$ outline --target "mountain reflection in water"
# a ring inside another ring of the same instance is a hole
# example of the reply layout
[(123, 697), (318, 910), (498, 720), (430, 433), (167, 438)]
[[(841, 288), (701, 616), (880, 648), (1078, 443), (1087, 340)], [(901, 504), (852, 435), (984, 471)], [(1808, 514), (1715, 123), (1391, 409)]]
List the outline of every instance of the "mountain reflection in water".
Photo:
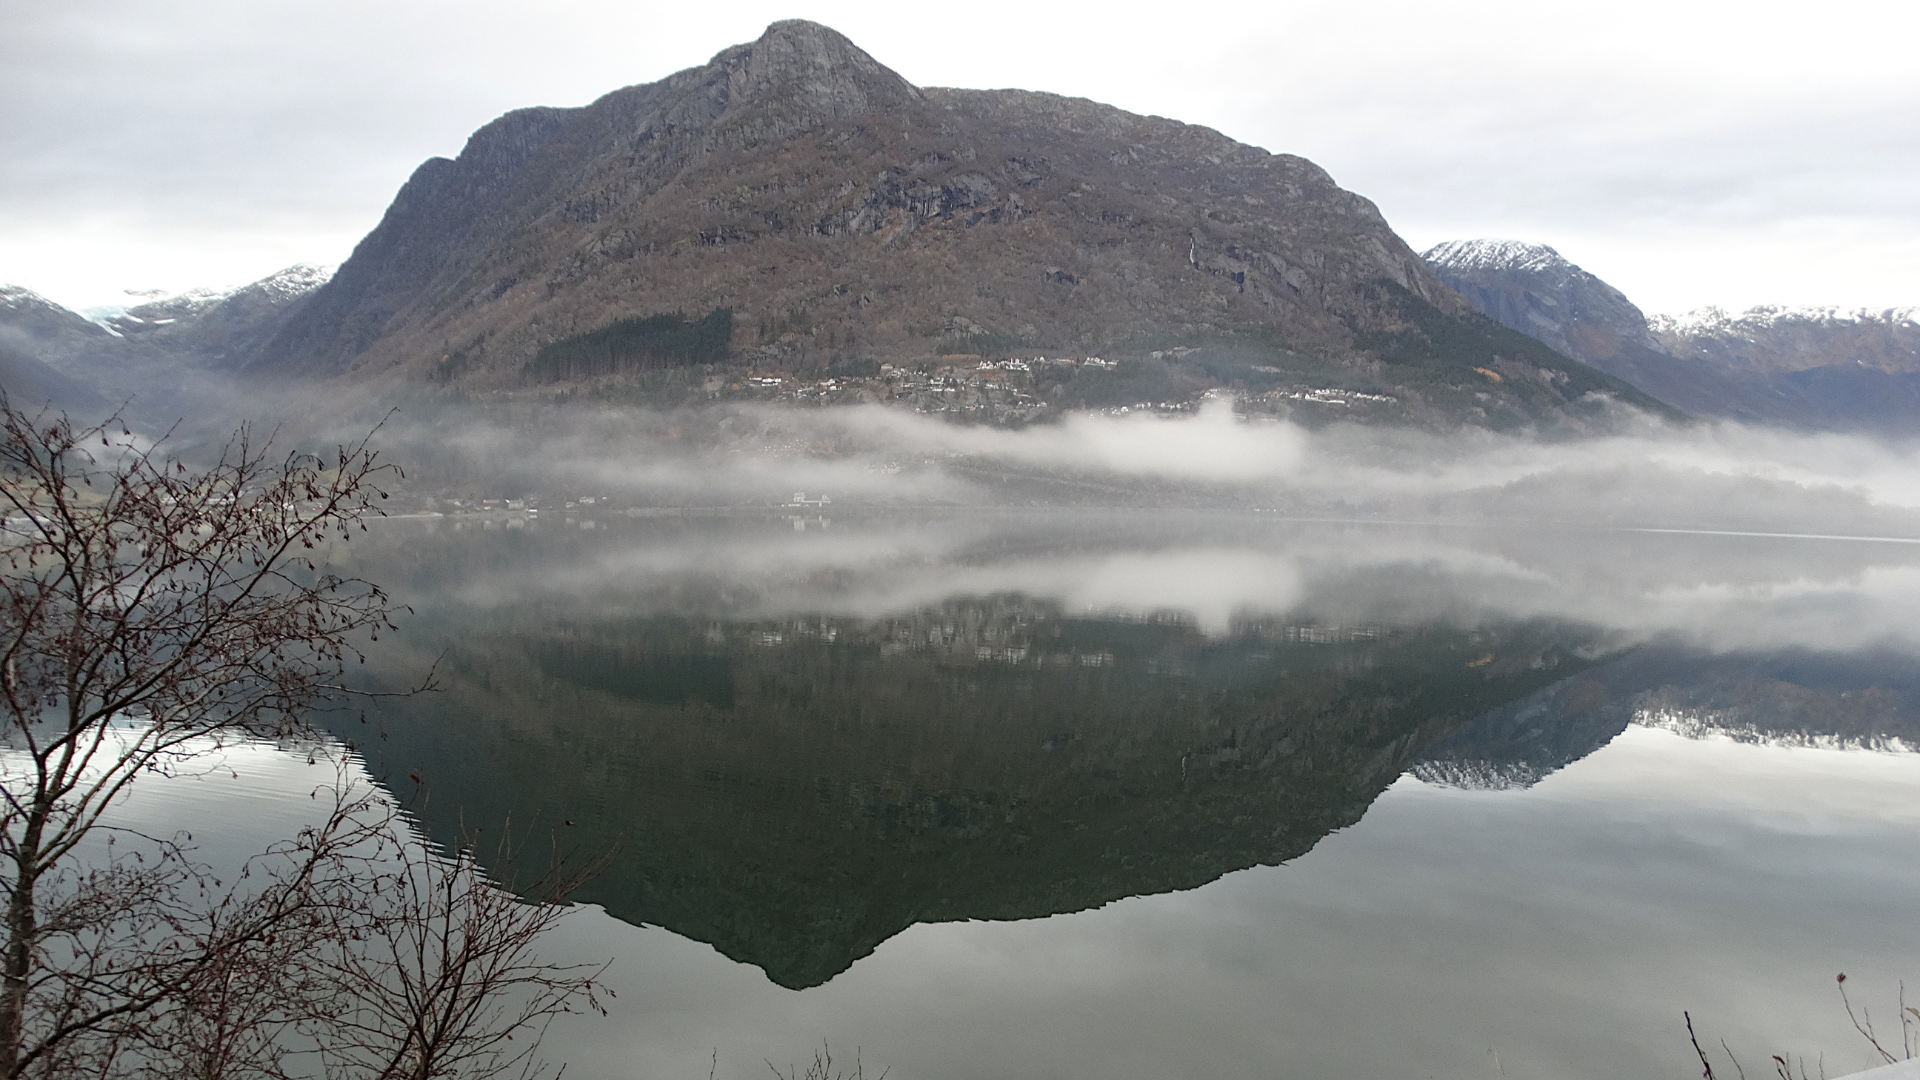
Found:
[[(1405, 771), (1446, 785), (1523, 786), (1605, 744), (1637, 717), (1663, 716), (1764, 735), (1827, 736), (1866, 744), (1909, 736), (1913, 667), (1901, 649), (1852, 666), (1807, 653), (1709, 652), (1665, 628), (1607, 616), (1632, 607), (1619, 584), (1599, 600), (1553, 600), (1590, 591), (1597, 564), (1650, 593), (1673, 592), (1652, 561), (1583, 563), (1557, 540), (1530, 559), (1513, 536), (1383, 539), (1378, 529), (1235, 536), (1173, 522), (1116, 536), (1111, 525), (845, 529), (835, 538), (776, 536), (765, 522), (645, 523), (589, 536), (544, 521), (536, 531), (424, 529), (400, 522), (360, 552), (358, 571), (393, 583), (418, 611), (380, 666), (397, 683), (438, 661), (443, 693), (385, 702), (348, 729), (380, 774), (424, 777), (436, 834), (500, 822), (613, 860), (580, 897), (628, 923), (662, 925), (798, 989), (826, 982), (914, 923), (1027, 919), (1202, 885), (1239, 868), (1290, 861), (1359, 818)], [(1833, 583), (1872, 571), (1908, 574), (1912, 552), (1831, 551)], [(1708, 572), (1754, 579), (1765, 560), (1728, 559)], [(1703, 568), (1690, 550), (1674, 573), (1697, 584)]]
[(627, 922), (659, 924), (764, 969), (775, 982), (797, 988), (825, 982), (914, 922), (1028, 918), (1090, 908), (1126, 896), (1191, 888), (1243, 867), (1289, 860), (1358, 818), (1432, 741), (1493, 706), (1536, 689), (1584, 663), (1577, 654), (1593, 635), (1544, 623), (1470, 632), (1253, 624), (1218, 642), (1181, 623), (1071, 619), (1011, 596), (870, 622), (821, 619), (701, 624), (677, 617), (581, 625), (518, 624), (465, 637), (442, 663), (446, 691), (384, 716), (376, 766), (429, 779), (433, 816), (573, 823), (567, 842), (619, 854), (581, 896)]

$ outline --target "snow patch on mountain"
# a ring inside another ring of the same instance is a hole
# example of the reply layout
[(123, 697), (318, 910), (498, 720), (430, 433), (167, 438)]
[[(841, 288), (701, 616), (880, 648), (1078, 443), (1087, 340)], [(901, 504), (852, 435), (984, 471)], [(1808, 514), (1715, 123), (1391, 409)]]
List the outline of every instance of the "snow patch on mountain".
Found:
[(257, 281), (228, 289), (196, 288), (177, 293), (168, 293), (163, 290), (126, 290), (133, 303), (89, 307), (79, 312), (84, 318), (116, 334), (129, 327), (166, 325), (201, 314), (226, 301), (242, 295), (257, 296), (271, 303), (294, 299), (326, 283), (337, 269), (334, 265), (302, 263), (284, 269)]
[(128, 296), (138, 298), (137, 304), (90, 307), (79, 314), (119, 336), (137, 334), (194, 320), (230, 303), (278, 307), (307, 294), (331, 278), (335, 266), (303, 263), (289, 267), (257, 281), (232, 289), (197, 288), (174, 294), (158, 291), (138, 292), (129, 289)]
[(1535, 272), (1570, 271), (1578, 269), (1550, 246), (1509, 239), (1474, 239), (1443, 242), (1422, 253), (1422, 259), (1432, 266), (1458, 272), (1478, 270), (1523, 270)]
[(19, 310), (35, 308), (54, 308), (58, 306), (47, 300), (29, 288), (10, 284), (0, 284), (0, 306), (12, 310)]
[(244, 288), (259, 289), (280, 297), (289, 298), (309, 292), (325, 284), (337, 269), (337, 265), (301, 263), (287, 268)]
[(1650, 325), (1659, 335), (1685, 338), (1698, 337), (1744, 337), (1792, 326), (1808, 326), (1844, 328), (1878, 325), (1890, 328), (1920, 328), (1920, 307), (1874, 309), (1811, 305), (1799, 306), (1777, 305), (1759, 305), (1737, 313), (1715, 306), (1708, 306), (1677, 315), (1656, 315), (1649, 318)]

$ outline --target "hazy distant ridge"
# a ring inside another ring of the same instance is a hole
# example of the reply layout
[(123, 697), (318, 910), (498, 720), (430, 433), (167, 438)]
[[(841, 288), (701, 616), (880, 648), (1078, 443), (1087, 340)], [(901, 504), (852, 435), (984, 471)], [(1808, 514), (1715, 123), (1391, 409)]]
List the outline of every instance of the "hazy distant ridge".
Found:
[(1679, 316), (1648, 317), (1621, 292), (1543, 245), (1509, 240), (1465, 240), (1439, 244), (1422, 255), (1439, 277), (1476, 307), (1505, 324), (1698, 416), (1783, 424), (1815, 430), (1871, 430), (1898, 434), (1920, 429), (1920, 326), (1914, 307), (1875, 311), (1820, 307), (1759, 306), (1737, 314), (1711, 307)]
[(225, 382), (236, 368), (242, 367), (332, 273), (327, 267), (301, 263), (239, 288), (225, 290), (197, 289), (171, 296), (154, 297), (128, 307), (95, 309), (88, 315), (78, 314), (20, 286), (0, 286), (0, 383), (19, 404), (31, 407), (47, 402), (84, 413), (127, 400), (134, 415), (150, 415), (162, 425), (193, 411), (203, 387)]

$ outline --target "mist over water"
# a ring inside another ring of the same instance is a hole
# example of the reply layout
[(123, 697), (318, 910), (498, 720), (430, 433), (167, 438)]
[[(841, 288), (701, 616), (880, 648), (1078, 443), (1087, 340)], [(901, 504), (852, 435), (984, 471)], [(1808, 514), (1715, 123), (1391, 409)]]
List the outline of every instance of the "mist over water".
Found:
[[(1063, 1075), (1160, 1076), (1202, 1059), (1223, 1073), (1264, 1061), (1310, 1062), (1315, 1076), (1476, 1075), (1495, 1045), (1511, 1074), (1581, 1076), (1598, 1059), (1639, 1075), (1669, 1075), (1688, 1062), (1681, 1008), (1744, 1052), (1849, 1046), (1844, 1014), (1827, 1015), (1833, 968), (1892, 987), (1913, 877), (1881, 856), (1910, 823), (1920, 699), (1920, 544), (1491, 518), (1320, 520), (1224, 505), (1022, 505), (979, 497), (996, 433), (969, 432), (966, 454), (927, 460), (982, 501), (932, 505), (870, 497), (802, 507), (713, 501), (387, 521), (336, 555), (388, 582), (418, 612), (388, 657), (415, 671), (439, 657), (448, 692), (383, 720), (374, 753), (393, 776), (417, 772), (472, 816), (571, 821), (569, 836), (622, 845), (563, 944), (569, 957), (619, 951), (620, 1022), (559, 1027), (583, 1075), (617, 1077), (635, 1055), (686, 1065), (718, 1048), (722, 1076), (823, 1036), (920, 1075), (955, 1069), (951, 1039), (992, 1048), (963, 1055), (1004, 1076), (1047, 1061)], [(755, 440), (758, 468), (806, 455), (881, 462), (903, 442), (804, 447), (789, 426), (684, 454), (686, 462)], [(1488, 440), (1489, 457), (1578, 472), (1581, 446)], [(1418, 1040), (1355, 1038), (1352, 1018), (1372, 1009)], [(1163, 493), (1131, 473), (1086, 467), (1112, 488)], [(1703, 489), (1747, 479), (1723, 450)], [(1345, 433), (1297, 432), (1306, 453)], [(1157, 421), (1184, 438), (1206, 433), (1197, 421)]]
[[(1548, 617), (1586, 621), (1634, 641), (1675, 634), (1706, 647), (1852, 647), (1914, 639), (1913, 602), (1920, 599), (1920, 443), (1717, 424), (1672, 425), (1634, 416), (1606, 437), (1544, 438), (1531, 433), (1441, 432), (1248, 420), (1220, 399), (1187, 416), (1085, 414), (1021, 429), (967, 426), (881, 406), (799, 409), (744, 405), (661, 411), (581, 404), (412, 405), (389, 417), (374, 438), (388, 459), (408, 467), (397, 511), (442, 514), (442, 529), (458, 526), (481, 499), (531, 498), (543, 514), (513, 522), (551, 536), (566, 523), (556, 512), (578, 496), (595, 500), (575, 511), (604, 531), (536, 549), (450, 585), (453, 594), (483, 605), (562, 595), (602, 608), (724, 593), (737, 609), (769, 613), (826, 610), (869, 617), (958, 595), (1031, 594), (1079, 612), (1179, 612), (1220, 634), (1241, 614), (1311, 608), (1336, 621)], [(641, 519), (731, 513), (676, 533)], [(341, 439), (360, 429), (348, 421), (306, 440)]]
[(949, 511), (872, 517), (768, 514), (747, 518), (586, 517), (583, 524), (548, 518), (517, 525), (512, 535), (484, 536), (481, 522), (393, 522), (378, 531), (374, 544), (445, 546), (449, 565), (393, 585), (481, 611), (549, 603), (603, 615), (710, 612), (743, 619), (814, 614), (870, 619), (968, 597), (1014, 594), (1035, 598), (1074, 615), (1181, 617), (1217, 637), (1246, 619), (1290, 613), (1338, 624), (1418, 625), (1438, 620), (1460, 625), (1543, 618), (1596, 626), (1617, 646), (1662, 639), (1709, 649), (1920, 649), (1912, 612), (1920, 601), (1920, 545), (1896, 542), (1650, 532), (1564, 526), (1421, 525), (1303, 522), (1217, 512)]
[[(800, 491), (842, 507), (1199, 507), (1310, 516), (1548, 524), (1920, 538), (1920, 443), (1720, 424), (1675, 425), (1629, 415), (1612, 435), (1550, 439), (1526, 432), (1422, 431), (1335, 423), (1316, 426), (1236, 417), (1230, 401), (1218, 400), (1179, 416), (1083, 414), (1018, 429), (963, 425), (879, 405), (801, 409), (745, 405), (662, 411), (575, 404), (414, 405), (387, 418), (375, 441), (410, 473), (409, 489), (418, 494), (487, 497), (607, 495), (624, 504), (659, 506), (778, 505)], [(318, 443), (363, 435), (377, 415), (360, 413), (323, 431), (295, 422), (282, 437)]]

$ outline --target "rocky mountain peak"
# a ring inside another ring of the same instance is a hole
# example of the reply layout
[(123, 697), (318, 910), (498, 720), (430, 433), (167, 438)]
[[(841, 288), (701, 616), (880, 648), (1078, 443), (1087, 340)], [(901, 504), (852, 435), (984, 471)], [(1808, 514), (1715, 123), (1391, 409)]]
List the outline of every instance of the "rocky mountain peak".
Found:
[(831, 28), (805, 20), (785, 20), (772, 23), (758, 40), (721, 51), (707, 67), (724, 75), (729, 104), (776, 105), (784, 109), (801, 108), (824, 119), (841, 119), (900, 106), (921, 97), (919, 90)]
[(1643, 313), (1618, 290), (1560, 255), (1549, 246), (1514, 240), (1478, 239), (1445, 242), (1427, 250), (1421, 258), (1452, 288), (1492, 317), (1577, 359), (1602, 365), (1631, 351), (1658, 348)]

